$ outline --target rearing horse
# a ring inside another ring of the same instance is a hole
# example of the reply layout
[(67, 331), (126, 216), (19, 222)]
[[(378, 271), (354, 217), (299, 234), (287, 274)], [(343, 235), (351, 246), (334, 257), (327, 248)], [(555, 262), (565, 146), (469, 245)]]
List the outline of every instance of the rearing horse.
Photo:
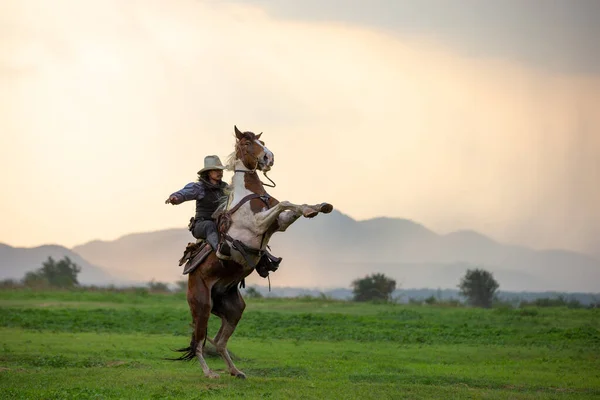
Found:
[[(197, 357), (205, 375), (210, 378), (216, 378), (220, 376), (210, 370), (203, 356), (204, 341), (209, 339), (226, 363), (230, 374), (240, 378), (245, 378), (245, 374), (235, 367), (227, 350), (227, 343), (234, 331), (245, 309), (245, 303), (238, 288), (240, 282), (252, 272), (264, 253), (270, 237), (277, 231), (284, 231), (301, 216), (309, 218), (315, 217), (319, 212), (328, 213), (334, 208), (326, 202), (316, 205), (298, 205), (285, 201), (278, 201), (267, 193), (256, 171), (268, 172), (274, 163), (274, 155), (260, 139), (262, 133), (257, 135), (252, 132), (242, 132), (235, 126), (236, 143), (235, 150), (229, 158), (227, 168), (234, 171), (229, 195), (222, 207), (220, 220), (226, 222), (220, 224), (222, 236), (221, 240), (226, 240), (231, 246), (231, 257), (224, 257), (211, 252), (198, 267), (189, 273), (187, 299), (193, 319), (193, 330), (190, 346), (179, 350), (185, 353), (179, 360), (190, 360)], [(211, 313), (222, 319), (220, 328), (213, 341), (207, 337), (208, 321)]]

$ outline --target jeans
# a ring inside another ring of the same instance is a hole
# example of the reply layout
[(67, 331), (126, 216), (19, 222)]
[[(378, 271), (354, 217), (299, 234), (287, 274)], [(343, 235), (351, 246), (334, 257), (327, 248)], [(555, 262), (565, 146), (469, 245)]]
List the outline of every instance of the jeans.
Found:
[(213, 220), (200, 220), (195, 222), (194, 227), (192, 232), (193, 236), (197, 239), (205, 239), (211, 246), (215, 251), (217, 248), (219, 239), (218, 238), (218, 233), (217, 229), (216, 224)]

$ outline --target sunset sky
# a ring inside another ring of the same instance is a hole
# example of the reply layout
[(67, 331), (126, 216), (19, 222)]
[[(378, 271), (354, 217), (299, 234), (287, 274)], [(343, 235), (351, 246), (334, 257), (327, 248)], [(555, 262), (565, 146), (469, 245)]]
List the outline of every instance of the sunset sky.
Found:
[(130, 233), (186, 226), (195, 209), (193, 202), (177, 206), (164, 205), (165, 197), (194, 180), (206, 154), (217, 154), (224, 160), (234, 146), (233, 126), (259, 132), (276, 157), (270, 176), (278, 185), (269, 192), (279, 199), (300, 203), (330, 202), (340, 211), (358, 220), (381, 216), (412, 219), (441, 234), (459, 229), (474, 229), (499, 241), (541, 248), (555, 247), (591, 252), (600, 247), (600, 29), (600, 2), (579, 0), (477, 1), (328, 0), (214, 1), (186, 0), (0, 0), (0, 218), (0, 243), (28, 247), (44, 244), (77, 245), (96, 239), (111, 240)]

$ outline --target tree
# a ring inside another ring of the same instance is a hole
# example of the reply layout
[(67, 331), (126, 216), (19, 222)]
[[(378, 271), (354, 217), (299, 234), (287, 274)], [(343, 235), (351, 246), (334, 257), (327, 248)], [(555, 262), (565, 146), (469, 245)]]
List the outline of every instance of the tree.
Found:
[(387, 301), (391, 300), (391, 295), (396, 287), (396, 281), (380, 273), (376, 273), (361, 279), (357, 279), (352, 282), (353, 292), (355, 301), (383, 300)]
[(169, 292), (169, 288), (167, 284), (162, 282), (158, 282), (153, 279), (153, 280), (148, 283), (148, 287), (150, 292), (161, 293)]
[(251, 298), (263, 298), (263, 296), (260, 291), (259, 291), (254, 287), (250, 287), (246, 289), (246, 297)]
[(77, 275), (82, 270), (79, 266), (71, 261), (66, 255), (65, 258), (60, 260), (57, 262), (50, 256), (47, 261), (43, 263), (41, 268), (33, 272), (28, 272), (24, 278), (24, 284), (28, 286), (49, 286), (63, 288), (70, 288), (78, 285)]
[(491, 273), (482, 269), (469, 269), (461, 280), (459, 287), (461, 295), (467, 298), (468, 303), (477, 307), (490, 308), (495, 297), (495, 293), (499, 287), (498, 282), (493, 277)]
[(188, 281), (186, 280), (180, 280), (176, 282), (177, 288), (176, 290), (182, 292), (186, 292), (188, 287)]

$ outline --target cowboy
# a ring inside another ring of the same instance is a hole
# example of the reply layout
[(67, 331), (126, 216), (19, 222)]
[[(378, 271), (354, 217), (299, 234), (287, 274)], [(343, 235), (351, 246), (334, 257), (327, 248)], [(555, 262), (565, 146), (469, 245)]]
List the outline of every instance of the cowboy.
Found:
[(165, 203), (175, 205), (180, 204), (186, 201), (196, 200), (196, 212), (190, 223), (189, 228), (193, 236), (197, 239), (205, 239), (216, 252), (219, 241), (219, 237), (217, 227), (213, 215), (223, 197), (226, 196), (225, 191), (228, 185), (222, 181), (224, 167), (217, 155), (207, 155), (204, 160), (204, 167), (198, 173), (199, 177), (197, 182), (188, 183), (184, 188), (171, 194)]

